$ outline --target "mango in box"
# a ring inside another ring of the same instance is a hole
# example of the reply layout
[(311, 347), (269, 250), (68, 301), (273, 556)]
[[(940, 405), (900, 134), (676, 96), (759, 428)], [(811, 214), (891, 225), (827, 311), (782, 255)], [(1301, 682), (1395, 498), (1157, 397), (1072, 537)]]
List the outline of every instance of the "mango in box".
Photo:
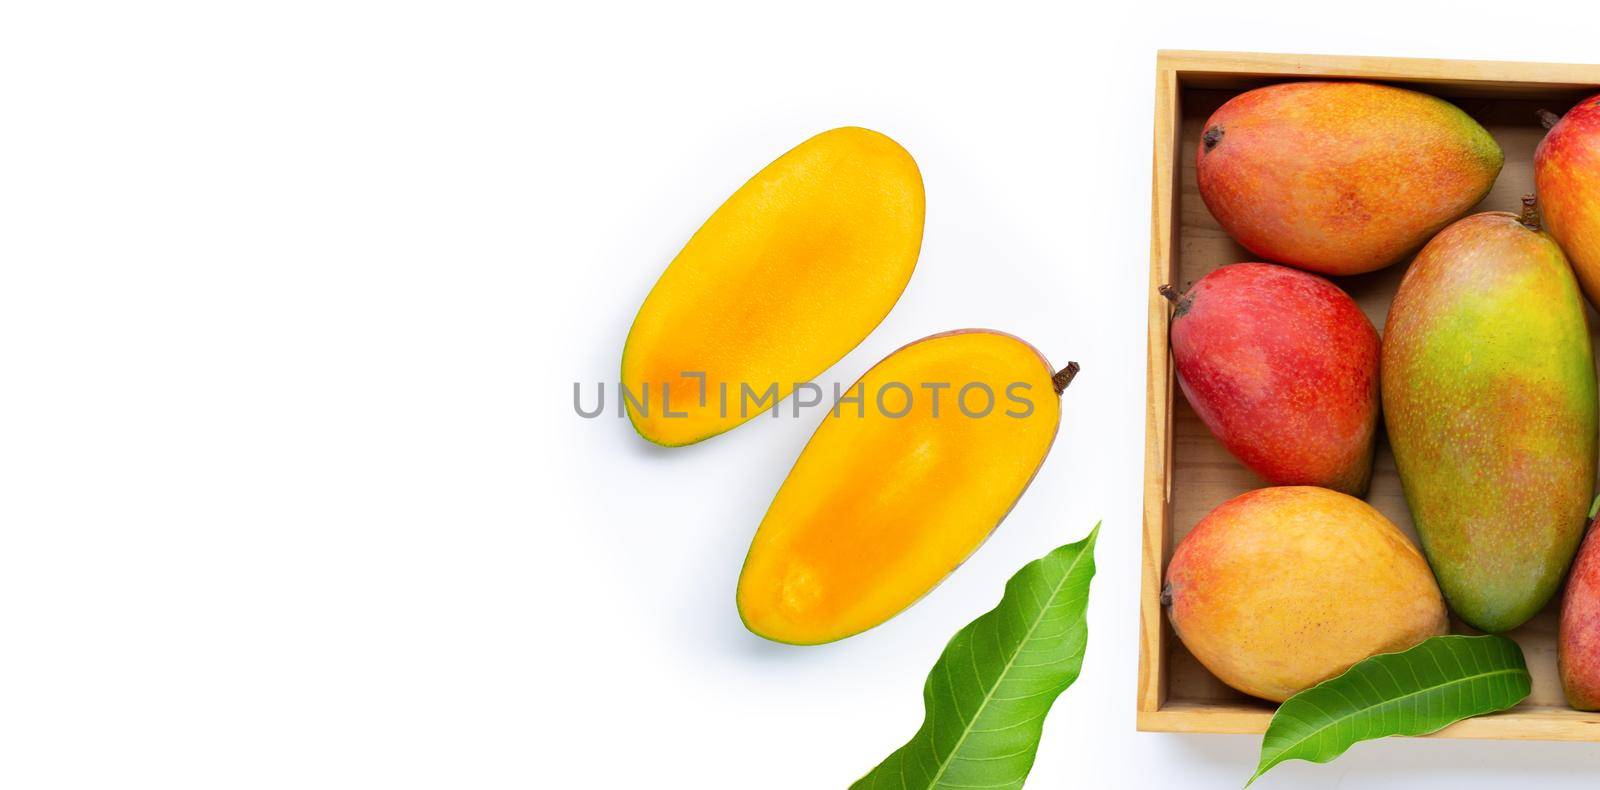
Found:
[(1381, 390), (1388, 433), (1407, 502), (1423, 547), (1452, 609), (1466, 622), (1482, 631), (1501, 632), (1517, 627), (1538, 612), (1556, 592), (1579, 543), (1596, 476), (1597, 389), (1584, 302), (1570, 266), (1552, 237), (1533, 228), (1533, 217), (1493, 211), (1460, 220), (1435, 237), (1408, 268), (1390, 308), (1383, 342)]
[(1584, 291), (1592, 303), (1600, 304), (1600, 95), (1594, 95), (1581, 102), (1563, 117), (1549, 120), (1553, 125), (1535, 152), (1535, 179), (1543, 224), (1569, 258)]
[(1191, 653), (1219, 679), (1247, 694), (1278, 702), (1336, 675), (1373, 654), (1406, 649), (1447, 630), (1445, 606), (1425, 559), (1400, 530), (1373, 507), (1354, 497), (1318, 487), (1291, 486), (1261, 489), (1243, 494), (1215, 508), (1186, 535), (1171, 557), (1162, 596), (1173, 629)]
[(930, 336), (906, 346), (879, 362), (845, 393), (864, 400), (838, 404), (813, 435), (774, 498), (752, 542), (738, 582), (737, 601), (740, 616), (752, 632), (777, 642), (815, 644), (844, 638), (883, 623), (927, 593), (975, 551), (1016, 503), (1045, 459), (1060, 422), (1059, 396), (1078, 369), (1074, 362), (1057, 373), (1034, 347), (1012, 336), (988, 330), (966, 330)]
[(786, 397), (796, 384), (815, 378), (861, 342), (892, 308), (908, 282), (918, 258), (924, 222), (924, 189), (913, 157), (890, 138), (866, 129), (847, 127), (821, 133), (784, 154), (750, 179), (707, 219), (662, 274), (638, 312), (624, 346), (621, 369), (627, 413), (640, 436), (667, 447), (691, 444), (727, 431), (763, 411), (744, 408), (746, 388), (757, 399)]
[(1600, 532), (1593, 521), (1600, 504), (1598, 499), (1590, 511), (1591, 525), (1574, 563), (1566, 586), (1559, 625), (1558, 646), (1559, 667), (1565, 694), (1569, 704), (1578, 710), (1593, 711), (1600, 710)]
[(1447, 224), (1465, 214), (1489, 192), (1504, 162), (1503, 153), (1491, 135), (1467, 114), (1443, 99), (1399, 88), (1359, 82), (1294, 82), (1259, 88), (1233, 97), (1208, 119), (1197, 152), (1198, 189), (1205, 204), (1224, 229), (1243, 246), (1264, 259), (1330, 275), (1350, 275), (1375, 270), (1402, 260)]
[(1168, 286), (1161, 291), (1175, 301), (1171, 325), (1171, 348), (1181, 390), (1202, 420), (1234, 456), (1274, 485), (1320, 485), (1357, 496), (1365, 494), (1371, 477), (1379, 405), (1378, 388), (1379, 338), (1369, 319), (1345, 292), (1321, 277), (1274, 264), (1245, 263), (1221, 267), (1202, 278), (1180, 297)]

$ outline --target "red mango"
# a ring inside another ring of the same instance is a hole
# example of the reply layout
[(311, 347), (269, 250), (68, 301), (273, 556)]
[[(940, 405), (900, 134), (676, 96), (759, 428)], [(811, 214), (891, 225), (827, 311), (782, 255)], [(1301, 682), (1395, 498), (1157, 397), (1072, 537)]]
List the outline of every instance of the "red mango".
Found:
[(1535, 153), (1535, 178), (1543, 224), (1560, 245), (1573, 267), (1585, 294), (1591, 303), (1600, 304), (1600, 94), (1584, 100), (1559, 120), (1548, 119), (1553, 125)]
[(1358, 496), (1365, 494), (1370, 481), (1379, 408), (1379, 336), (1370, 321), (1348, 295), (1322, 277), (1268, 263), (1243, 263), (1219, 268), (1198, 281), (1180, 299), (1170, 287), (1162, 291), (1177, 300), (1171, 327), (1171, 347), (1181, 390), (1203, 421), (1235, 458), (1275, 485), (1315, 485)]
[[(1591, 523), (1588, 533), (1571, 570), (1563, 600), (1559, 634), (1559, 658), (1560, 672), (1567, 700), (1576, 709), (1590, 711), (1600, 710), (1600, 531)], [(1595, 511), (1591, 507), (1591, 519)]]

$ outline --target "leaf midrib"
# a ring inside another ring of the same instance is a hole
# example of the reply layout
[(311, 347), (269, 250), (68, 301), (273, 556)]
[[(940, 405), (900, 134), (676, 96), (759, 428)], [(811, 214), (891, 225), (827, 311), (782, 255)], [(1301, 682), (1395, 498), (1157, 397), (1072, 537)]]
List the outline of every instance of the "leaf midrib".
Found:
[[(1308, 742), (1317, 735), (1347, 720), (1402, 702), (1406, 700), (1448, 687), (1467, 683), (1500, 675), (1526, 674), (1526, 669), (1512, 669), (1496, 670), (1462, 677), (1401, 695), (1372, 706), (1363, 708), (1335, 718), (1315, 728), (1307, 736), (1278, 751), (1280, 757)], [(1275, 759), (1274, 765), (1280, 760)]]
[[(1018, 658), (1024, 651), (1025, 646), (1031, 639), (1055, 600), (1084, 557), (1092, 553), (1092, 545), (1083, 545), (1051, 592), (1042, 603), (1038, 614), (999, 673), (972, 716), (963, 727), (963, 731), (945, 759), (940, 762), (939, 769), (930, 781), (929, 788), (936, 788), (948, 768), (954, 761), (965, 741), (969, 736), (978, 720)], [(953, 683), (951, 689), (952, 701), (956, 693)], [(930, 730), (930, 747), (934, 735)]]

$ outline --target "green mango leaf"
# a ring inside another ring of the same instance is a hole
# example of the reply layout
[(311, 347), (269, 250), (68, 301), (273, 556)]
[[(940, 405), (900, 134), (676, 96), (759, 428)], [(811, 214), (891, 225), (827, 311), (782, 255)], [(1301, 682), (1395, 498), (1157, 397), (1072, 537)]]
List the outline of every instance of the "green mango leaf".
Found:
[(1282, 761), (1296, 759), (1325, 764), (1342, 754), (1356, 742), (1395, 735), (1428, 735), (1459, 720), (1511, 708), (1529, 695), (1532, 681), (1518, 643), (1502, 636), (1436, 636), (1406, 651), (1373, 656), (1354, 665), (1346, 673), (1292, 696), (1277, 709), (1264, 736), (1258, 768), (1245, 787)]
[(1021, 568), (1008, 582), (1000, 604), (958, 631), (935, 663), (924, 686), (925, 720), (913, 738), (852, 786), (852, 790), (938, 788), (1020, 788), (1034, 763), (1044, 718), (1056, 698), (1079, 676), (1087, 640), (1086, 612), (1090, 583), (1095, 571), (1093, 552), (1099, 524), (1083, 541), (1059, 548)]

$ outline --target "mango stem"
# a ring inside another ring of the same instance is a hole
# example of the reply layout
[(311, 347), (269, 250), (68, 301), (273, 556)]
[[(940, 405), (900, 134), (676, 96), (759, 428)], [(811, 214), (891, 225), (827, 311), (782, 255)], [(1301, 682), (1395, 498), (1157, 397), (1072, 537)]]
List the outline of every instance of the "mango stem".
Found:
[(1518, 221), (1526, 228), (1533, 231), (1540, 231), (1540, 226), (1537, 209), (1537, 199), (1535, 194), (1525, 194), (1522, 199), (1522, 211)]
[(1536, 111), (1541, 123), (1546, 130), (1553, 128), (1561, 119), (1562, 117), (1546, 109), (1541, 109)]
[(1176, 303), (1180, 297), (1178, 290), (1171, 284), (1163, 284), (1157, 287), (1159, 294), (1170, 301)]
[(1058, 396), (1062, 395), (1081, 368), (1075, 361), (1069, 361), (1065, 367), (1054, 374), (1052, 379), (1055, 391)]

